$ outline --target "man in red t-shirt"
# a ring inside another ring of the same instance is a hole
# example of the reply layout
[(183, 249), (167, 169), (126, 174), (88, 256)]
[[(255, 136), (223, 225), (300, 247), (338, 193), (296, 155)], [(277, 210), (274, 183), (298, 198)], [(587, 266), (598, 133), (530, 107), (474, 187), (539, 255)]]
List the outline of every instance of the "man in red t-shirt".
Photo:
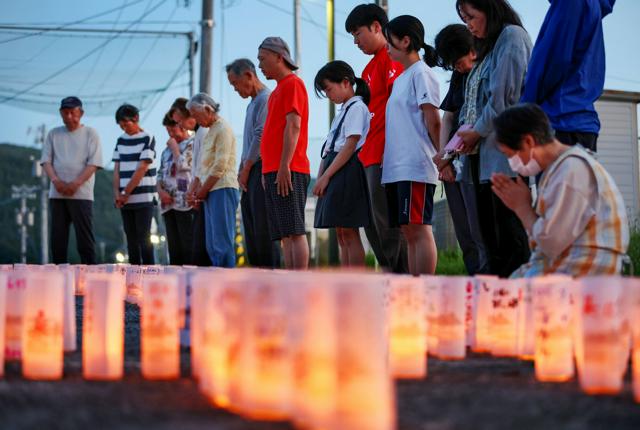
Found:
[(262, 163), (263, 182), (271, 241), (281, 240), (286, 269), (304, 269), (308, 268), (309, 252), (305, 228), (305, 209), (308, 187), (310, 180), (310, 165), (306, 154), (308, 142), (308, 119), (309, 113), (307, 92), (303, 82), (293, 71), (298, 68), (291, 58), (287, 44), (280, 37), (267, 37), (260, 46), (258, 54), (259, 66), (266, 78), (276, 80), (278, 84), (269, 97), (267, 117), (265, 123), (260, 148)]
[(369, 109), (372, 115), (369, 132), (359, 157), (365, 169), (373, 223), (364, 231), (380, 265), (387, 270), (399, 273), (408, 273), (407, 245), (399, 228), (390, 226), (386, 192), (381, 183), (381, 169), (385, 140), (385, 114), (387, 101), (391, 93), (393, 81), (404, 71), (402, 65), (389, 59), (387, 44), (382, 28), (388, 21), (385, 11), (375, 4), (363, 4), (354, 8), (347, 18), (345, 25), (346, 31), (353, 35), (355, 44), (367, 55), (374, 55), (362, 73), (362, 78), (368, 83), (371, 94)]

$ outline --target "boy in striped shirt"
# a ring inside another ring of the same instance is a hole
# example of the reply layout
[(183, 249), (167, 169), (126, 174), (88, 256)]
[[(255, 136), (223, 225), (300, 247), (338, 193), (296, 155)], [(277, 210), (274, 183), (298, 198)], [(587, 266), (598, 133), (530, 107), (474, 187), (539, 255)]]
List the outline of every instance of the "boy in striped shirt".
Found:
[(113, 185), (115, 200), (115, 206), (120, 209), (126, 236), (130, 264), (138, 265), (143, 264), (148, 265), (154, 263), (153, 247), (150, 238), (151, 222), (156, 203), (156, 196), (155, 139), (141, 128), (139, 124), (139, 111), (135, 106), (124, 104), (118, 108), (115, 116), (116, 121), (124, 132), (117, 141), (112, 160), (115, 164), (113, 180)]

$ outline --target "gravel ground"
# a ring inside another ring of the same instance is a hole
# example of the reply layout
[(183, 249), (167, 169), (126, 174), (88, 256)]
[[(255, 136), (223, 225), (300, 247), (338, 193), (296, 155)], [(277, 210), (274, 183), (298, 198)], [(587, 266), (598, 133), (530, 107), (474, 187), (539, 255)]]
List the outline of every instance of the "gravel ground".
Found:
[[(620, 396), (595, 397), (582, 394), (576, 382), (560, 384), (543, 384), (535, 381), (532, 364), (507, 359), (473, 356), (463, 361), (449, 362), (429, 359), (429, 378), (421, 381), (402, 381), (397, 384), (398, 428), (402, 430), (461, 429), (633, 429), (640, 430), (640, 405), (634, 404), (628, 380)], [(227, 412), (212, 408), (198, 392), (195, 382), (189, 378), (189, 354), (185, 349), (182, 353), (182, 378), (176, 381), (164, 382), (150, 382), (141, 378), (139, 364), (139, 323), (137, 306), (126, 305), (125, 378), (118, 382), (87, 382), (81, 378), (81, 353), (77, 352), (65, 356), (65, 378), (56, 382), (37, 382), (21, 379), (19, 363), (7, 363), (4, 380), (0, 380), (0, 429), (134, 429), (281, 430), (293, 428), (285, 423), (262, 423), (250, 422)], [(80, 335), (82, 301), (78, 299), (78, 326)]]

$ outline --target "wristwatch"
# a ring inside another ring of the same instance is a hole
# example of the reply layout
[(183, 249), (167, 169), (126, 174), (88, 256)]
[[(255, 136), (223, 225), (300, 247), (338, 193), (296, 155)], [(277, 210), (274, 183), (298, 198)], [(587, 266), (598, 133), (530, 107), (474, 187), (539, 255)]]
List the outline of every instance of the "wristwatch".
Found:
[(129, 193), (125, 193), (127, 192), (123, 189), (120, 193), (121, 196), (127, 196), (128, 194)]

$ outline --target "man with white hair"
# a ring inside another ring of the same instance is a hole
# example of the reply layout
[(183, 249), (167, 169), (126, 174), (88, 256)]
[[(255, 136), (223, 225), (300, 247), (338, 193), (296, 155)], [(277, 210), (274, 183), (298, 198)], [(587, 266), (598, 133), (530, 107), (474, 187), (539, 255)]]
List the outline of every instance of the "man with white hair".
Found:
[(218, 114), (219, 106), (208, 94), (198, 93), (191, 98), (186, 106), (199, 125), (209, 129), (202, 142), (201, 153), (201, 159), (198, 167), (195, 194), (195, 199), (204, 203), (205, 236), (206, 248), (213, 266), (230, 268), (235, 266), (235, 240), (236, 212), (239, 200), (236, 170), (236, 144), (235, 137), (231, 128)]
[(255, 66), (249, 59), (243, 58), (234, 61), (226, 66), (228, 80), (238, 94), (243, 98), (252, 98), (246, 110), (243, 138), (243, 146), (238, 177), (239, 185), (242, 191), (240, 200), (248, 260), (253, 267), (280, 268), (280, 251), (277, 242), (271, 241), (269, 234), (264, 189), (261, 182), (262, 168), (262, 161), (260, 157), (260, 144), (267, 113), (267, 104), (270, 92), (257, 76)]

